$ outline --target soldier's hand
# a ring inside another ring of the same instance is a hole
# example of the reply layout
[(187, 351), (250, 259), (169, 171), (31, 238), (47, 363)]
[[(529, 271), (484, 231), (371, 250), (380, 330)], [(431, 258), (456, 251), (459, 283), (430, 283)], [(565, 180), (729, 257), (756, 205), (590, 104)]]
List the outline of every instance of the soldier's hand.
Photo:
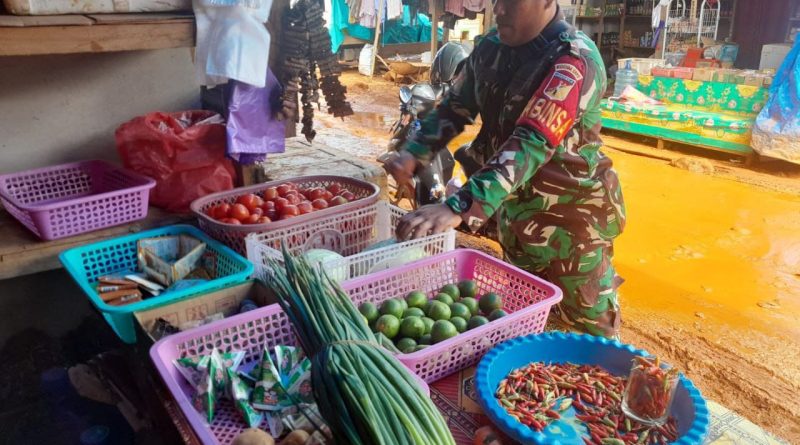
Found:
[(414, 239), (433, 234), (441, 233), (457, 227), (461, 224), (462, 220), (461, 216), (457, 214), (445, 204), (431, 204), (409, 213), (403, 216), (399, 222), (396, 231), (396, 236), (398, 240), (402, 241), (410, 239)]
[(399, 187), (408, 186), (412, 183), (411, 180), (416, 169), (417, 165), (417, 160), (412, 154), (406, 151), (392, 153), (392, 154), (382, 161), (385, 170), (392, 176)]

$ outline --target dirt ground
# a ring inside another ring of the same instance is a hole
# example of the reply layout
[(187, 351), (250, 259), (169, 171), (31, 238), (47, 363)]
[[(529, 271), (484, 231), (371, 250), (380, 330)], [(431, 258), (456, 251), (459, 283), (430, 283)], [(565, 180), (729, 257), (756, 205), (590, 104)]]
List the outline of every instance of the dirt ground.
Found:
[[(643, 139), (635, 140), (615, 134), (605, 136), (605, 152), (613, 159), (622, 183), (628, 211), (628, 226), (615, 245), (615, 264), (626, 281), (621, 290), (623, 313), (623, 340), (654, 353), (682, 368), (707, 397), (723, 404), (792, 443), (800, 443), (800, 401), (794, 396), (800, 389), (800, 195), (800, 167), (778, 162), (764, 162), (746, 169), (741, 160), (728, 155), (682, 146), (660, 151)], [(318, 113), (318, 141), (343, 149), (363, 159), (374, 160), (385, 148), (391, 125), (398, 114), (397, 86), (380, 79), (368, 79), (351, 70), (342, 76), (356, 115), (343, 121)], [(460, 244), (495, 252), (498, 246), (489, 240), (460, 236)], [(467, 142), (478, 131), (476, 126), (453, 142), (451, 148)]]

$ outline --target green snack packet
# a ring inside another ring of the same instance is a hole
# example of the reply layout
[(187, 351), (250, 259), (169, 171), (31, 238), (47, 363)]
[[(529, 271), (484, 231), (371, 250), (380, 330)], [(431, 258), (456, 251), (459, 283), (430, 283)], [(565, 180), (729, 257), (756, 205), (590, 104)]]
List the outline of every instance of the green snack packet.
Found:
[(310, 404), (315, 403), (311, 381), (311, 361), (304, 357), (301, 362), (294, 369), (288, 383), (287, 391), (291, 398), (291, 402), (297, 403)]
[(227, 368), (226, 371), (230, 386), (229, 392), (234, 405), (243, 418), (248, 427), (257, 428), (262, 421), (263, 415), (255, 410), (250, 403), (250, 398), (252, 389), (242, 380), (232, 368)]
[(261, 410), (273, 411), (281, 409), (280, 400), (280, 393), (282, 393), (278, 374), (270, 356), (269, 350), (264, 349), (260, 367), (261, 374), (252, 393), (252, 406)]
[(192, 399), (194, 407), (201, 413), (205, 414), (205, 419), (209, 424), (213, 422), (218, 394), (218, 389), (215, 385), (215, 376), (217, 373), (219, 363), (210, 356), (203, 368), (200, 368), (201, 376), (195, 388), (195, 393)]
[(299, 363), (303, 357), (302, 351), (298, 348), (290, 346), (282, 346), (280, 345), (275, 347), (276, 358), (280, 379), (283, 382), (290, 378), (295, 368)]
[(174, 364), (181, 375), (194, 387), (200, 384), (205, 372), (205, 367), (206, 369), (211, 356), (205, 356), (187, 357), (174, 360)]

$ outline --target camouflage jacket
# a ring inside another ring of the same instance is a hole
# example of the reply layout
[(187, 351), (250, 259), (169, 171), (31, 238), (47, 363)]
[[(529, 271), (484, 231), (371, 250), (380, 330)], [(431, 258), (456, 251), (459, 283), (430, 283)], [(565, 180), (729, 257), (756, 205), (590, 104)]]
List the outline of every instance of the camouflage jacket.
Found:
[(505, 203), (505, 223), (518, 225), (517, 236), (535, 241), (546, 235), (527, 225), (526, 221), (546, 219), (577, 237), (609, 241), (622, 231), (625, 216), (621, 190), (610, 159), (600, 152), (600, 102), (606, 87), (606, 73), (597, 46), (586, 36), (556, 17), (537, 39), (514, 49), (502, 44), (494, 30), (483, 38), (461, 68), (447, 97), (422, 123), (420, 129), (405, 148), (425, 165), (437, 150), (446, 149), (447, 144), (480, 114), (482, 123), (481, 131), (471, 146), (483, 168), (472, 175), (465, 186), (445, 202), (473, 230), (477, 230)]

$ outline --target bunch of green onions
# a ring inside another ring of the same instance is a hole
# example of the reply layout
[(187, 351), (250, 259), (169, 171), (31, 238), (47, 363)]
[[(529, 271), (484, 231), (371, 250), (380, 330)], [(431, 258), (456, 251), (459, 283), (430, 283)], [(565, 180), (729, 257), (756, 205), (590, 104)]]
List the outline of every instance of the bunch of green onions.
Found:
[(361, 314), (337, 284), (301, 257), (294, 257), (283, 249), (285, 271), (278, 263), (271, 264), (274, 272), (269, 284), (278, 296), (281, 305), (298, 334), (301, 346), (312, 363), (311, 377), (315, 396), (320, 412), (330, 427), (335, 443), (359, 445), (455, 445), (454, 440), (442, 416), (405, 367), (380, 345)]

